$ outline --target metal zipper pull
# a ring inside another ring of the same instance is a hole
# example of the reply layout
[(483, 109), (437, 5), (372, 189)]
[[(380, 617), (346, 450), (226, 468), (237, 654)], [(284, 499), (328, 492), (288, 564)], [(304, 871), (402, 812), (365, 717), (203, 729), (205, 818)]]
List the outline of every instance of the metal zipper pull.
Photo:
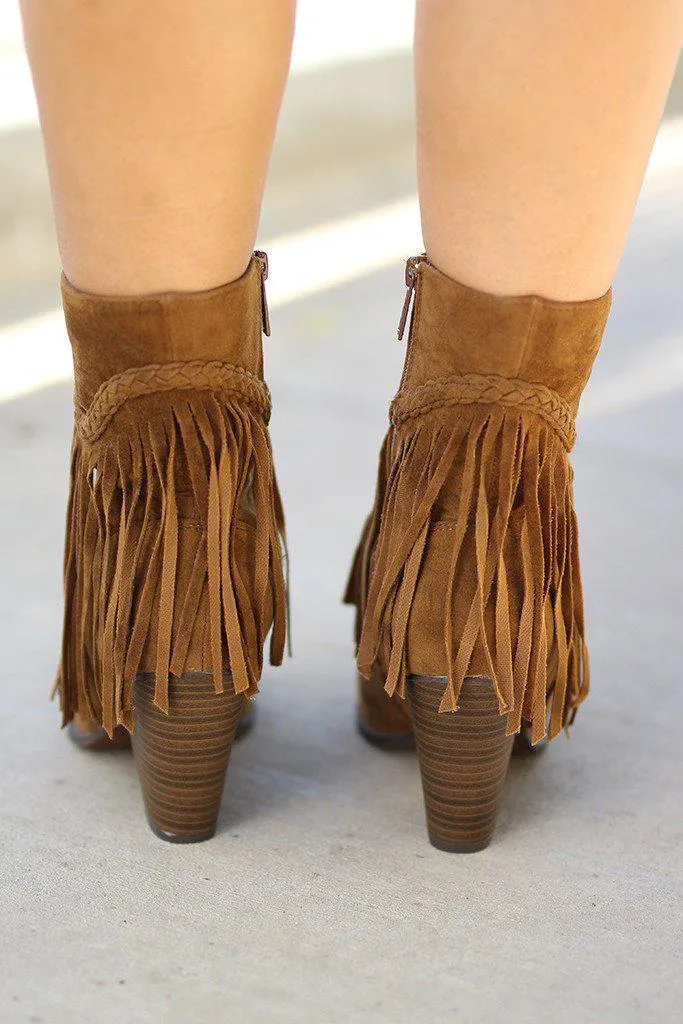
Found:
[(261, 300), (262, 326), (263, 332), (266, 336), (270, 336), (271, 332), (268, 306), (267, 301), (265, 283), (268, 277), (268, 256), (264, 251), (254, 250), (254, 254), (260, 263), (261, 271)]
[(425, 252), (418, 256), (411, 257), (406, 260), (405, 278), (407, 290), (403, 305), (399, 322), (397, 335), (399, 341), (403, 339), (406, 324), (413, 294), (415, 288), (417, 268), (420, 263), (429, 262)]

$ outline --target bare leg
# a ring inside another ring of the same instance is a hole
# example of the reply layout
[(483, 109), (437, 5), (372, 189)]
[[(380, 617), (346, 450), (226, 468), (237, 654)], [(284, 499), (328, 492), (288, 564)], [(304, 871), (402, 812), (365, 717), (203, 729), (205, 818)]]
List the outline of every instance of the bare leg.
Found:
[(424, 240), (428, 254), (441, 270), (469, 286), (500, 294), (539, 294), (550, 298), (575, 300), (599, 296), (609, 288), (617, 266), (683, 38), (683, 2), (679, 0), (640, 0), (627, 6), (617, 0), (430, 0), (417, 0), (416, 59), (419, 174)]
[(246, 267), (255, 240), (264, 182), (290, 57), (295, 0), (265, 0), (253, 5), (234, 0), (169, 0), (161, 6), (142, 0), (103, 0), (97, 4), (74, 0), (21, 0), (25, 34), (37, 92), (49, 166), (59, 244), (66, 276), (80, 289), (103, 294), (140, 294), (169, 289), (201, 291), (238, 277)]

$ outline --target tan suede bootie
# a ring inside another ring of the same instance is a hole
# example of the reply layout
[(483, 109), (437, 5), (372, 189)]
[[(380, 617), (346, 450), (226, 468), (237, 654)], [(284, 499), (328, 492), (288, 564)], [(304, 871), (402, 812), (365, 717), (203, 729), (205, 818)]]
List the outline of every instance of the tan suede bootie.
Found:
[(63, 303), (75, 368), (75, 420), (65, 559), (65, 612), (62, 659), (57, 683), (65, 724), (74, 721), (73, 738), (90, 747), (98, 726), (120, 744), (122, 729), (131, 733), (150, 825), (162, 838), (186, 842), (206, 839), (214, 832), (231, 746), (249, 698), (258, 691), (265, 641), (271, 629), (270, 661), (280, 664), (285, 641), (284, 524), (267, 431), (271, 402), (263, 377), (262, 331), (269, 332), (265, 287), (267, 258), (256, 251), (242, 277), (221, 287), (198, 293), (171, 292), (140, 297), (103, 297), (80, 292), (62, 278)]
[(575, 441), (575, 414), (600, 344), (612, 294), (584, 302), (556, 302), (532, 296), (504, 298), (473, 290), (442, 274), (424, 255), (407, 260), (407, 293), (399, 330), (402, 336), (412, 296), (414, 301), (403, 377), (390, 411), (391, 425), (381, 452), (375, 507), (365, 526), (351, 572), (346, 600), (358, 608), (358, 667), (362, 678), (358, 724), (369, 740), (387, 745), (409, 745), (414, 731), (420, 762), (430, 840), (441, 849), (464, 851), (480, 849), (490, 842), (515, 734), (525, 729), (534, 745), (570, 724), (589, 687), (571, 467), (567, 456)]

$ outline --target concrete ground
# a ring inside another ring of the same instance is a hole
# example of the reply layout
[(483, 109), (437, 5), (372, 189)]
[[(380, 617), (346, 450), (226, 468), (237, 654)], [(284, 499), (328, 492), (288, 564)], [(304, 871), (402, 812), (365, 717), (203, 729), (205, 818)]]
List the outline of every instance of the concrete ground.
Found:
[[(374, 487), (376, 454), (404, 352), (393, 333), (403, 295), (401, 257), (415, 252), (409, 60), (398, 53), (310, 71), (292, 81), (283, 117), (260, 238), (272, 252), (273, 337), (266, 345), (274, 402), (273, 437), (293, 552), (294, 659), (264, 677), (256, 730), (235, 749), (217, 838), (195, 848), (164, 845), (146, 827), (131, 756), (86, 754), (70, 745), (47, 698), (56, 662), (60, 621), (60, 565), (71, 410), (67, 347), (55, 308), (55, 260), (37, 131), (31, 124), (0, 135), (0, 252), (12, 256), (2, 268), (0, 447), (0, 541), (5, 584), (0, 599), (3, 661), (1, 780), (4, 822), (0, 840), (0, 1021), (4, 1024), (88, 1024), (109, 1022), (283, 1024), (552, 1022), (667, 1024), (681, 1020), (682, 757), (681, 602), (683, 470), (683, 306), (680, 283), (683, 260), (683, 133), (676, 93), (669, 109), (615, 289), (615, 311), (584, 403), (575, 458), (594, 689), (571, 734), (537, 758), (512, 764), (498, 832), (489, 850), (468, 858), (438, 853), (426, 841), (417, 768), (413, 754), (381, 754), (355, 733), (350, 610), (339, 604), (349, 560)], [(347, 101), (352, 89), (361, 98), (370, 86), (387, 101), (373, 110)], [(326, 252), (323, 269), (307, 254)]]

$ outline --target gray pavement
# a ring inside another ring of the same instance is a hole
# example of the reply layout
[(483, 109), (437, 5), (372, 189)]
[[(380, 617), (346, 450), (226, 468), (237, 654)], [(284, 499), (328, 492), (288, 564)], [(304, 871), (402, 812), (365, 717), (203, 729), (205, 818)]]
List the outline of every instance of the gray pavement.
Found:
[[(256, 730), (235, 749), (217, 839), (194, 848), (164, 845), (147, 830), (130, 755), (89, 755), (70, 746), (47, 699), (56, 659), (60, 621), (60, 565), (71, 408), (68, 382), (0, 403), (0, 533), (5, 584), (0, 599), (0, 634), (4, 661), (0, 883), (0, 1021), (4, 1024), (89, 1024), (108, 1021), (267, 1024), (558, 1022), (671, 1024), (681, 1019), (681, 739), (681, 641), (683, 352), (683, 195), (679, 167), (670, 167), (648, 181), (615, 289), (615, 309), (585, 402), (575, 457), (594, 689), (568, 742), (561, 738), (540, 757), (512, 765), (499, 828), (490, 849), (470, 858), (440, 854), (427, 844), (414, 755), (384, 755), (366, 746), (354, 731), (351, 612), (339, 603), (348, 564), (374, 485), (376, 453), (404, 353), (393, 332), (403, 294), (401, 263), (274, 309), (266, 359), (274, 397), (273, 441), (287, 511), (293, 561), (295, 658), (264, 677)], [(299, 108), (287, 107), (264, 215), (264, 237), (400, 198), (412, 189), (412, 141), (398, 129), (384, 149), (396, 173), (383, 180), (381, 146), (368, 173), (349, 168), (312, 194), (310, 182), (285, 159)], [(41, 249), (22, 279), (26, 286), (10, 320), (49, 308), (49, 259)]]

